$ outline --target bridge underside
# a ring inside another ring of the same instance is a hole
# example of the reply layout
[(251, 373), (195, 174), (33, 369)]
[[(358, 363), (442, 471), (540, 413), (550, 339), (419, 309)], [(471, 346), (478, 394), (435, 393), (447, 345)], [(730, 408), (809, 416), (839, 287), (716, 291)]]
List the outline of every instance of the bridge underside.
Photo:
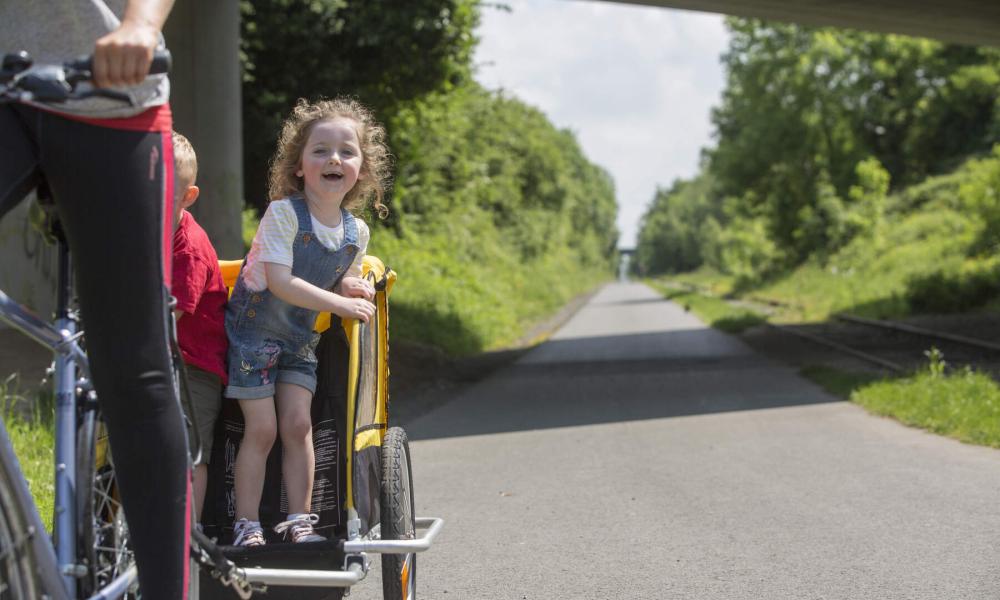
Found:
[(820, 26), (835, 26), (932, 38), (962, 44), (1000, 46), (1000, 1), (995, 0), (670, 0), (608, 0), (618, 2), (719, 13)]

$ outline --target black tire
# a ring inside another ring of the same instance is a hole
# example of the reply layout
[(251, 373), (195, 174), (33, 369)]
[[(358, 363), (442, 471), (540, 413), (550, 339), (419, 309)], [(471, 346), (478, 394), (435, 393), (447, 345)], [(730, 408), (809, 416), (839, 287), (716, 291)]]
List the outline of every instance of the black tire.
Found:
[[(77, 431), (77, 512), (79, 555), (88, 568), (88, 574), (80, 579), (81, 597), (88, 597), (123, 573), (136, 561), (129, 542), (128, 528), (115, 479), (114, 466), (105, 429), (96, 410), (83, 411)], [(123, 597), (127, 600), (133, 600), (141, 596), (136, 586)]]
[[(411, 463), (407, 437), (405, 431), (397, 426), (389, 429), (383, 441), (382, 455), (381, 510), (381, 540), (415, 539), (415, 523)], [(404, 554), (385, 554), (381, 556), (383, 592), (384, 600), (414, 600), (416, 596), (416, 553)]]
[[(0, 600), (36, 599), (42, 596), (43, 592), (38, 579), (39, 562), (32, 549), (33, 539), (25, 507), (20, 503), (21, 494), (17, 493), (14, 487), (20, 476), (20, 470), (14, 465), (9, 463), (9, 457), (13, 453), (0, 452), (0, 514)], [(0, 443), (7, 443), (6, 437), (0, 431)], [(43, 530), (34, 535), (45, 535)]]

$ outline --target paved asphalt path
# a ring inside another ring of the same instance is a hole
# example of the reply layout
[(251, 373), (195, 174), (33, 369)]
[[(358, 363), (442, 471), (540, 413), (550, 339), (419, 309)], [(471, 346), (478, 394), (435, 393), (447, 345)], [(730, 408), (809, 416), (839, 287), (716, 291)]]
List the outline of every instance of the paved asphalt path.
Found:
[[(788, 368), (759, 356), (735, 338), (718, 333), (641, 284), (613, 284), (604, 288), (547, 343), (410, 423), (417, 513), (447, 519), (434, 548), (419, 556), (418, 597), (425, 599), (815, 599), (1000, 599), (1000, 452), (963, 444), (905, 427), (829, 396)], [(381, 599), (376, 560), (372, 576), (353, 591), (351, 600)]]

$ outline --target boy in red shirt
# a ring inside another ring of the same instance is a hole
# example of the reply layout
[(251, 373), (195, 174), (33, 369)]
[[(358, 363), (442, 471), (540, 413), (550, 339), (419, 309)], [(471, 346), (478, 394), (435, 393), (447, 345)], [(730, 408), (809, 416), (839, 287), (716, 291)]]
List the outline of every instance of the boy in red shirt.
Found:
[(197, 172), (196, 155), (189, 141), (179, 133), (173, 132), (173, 149), (175, 166), (172, 295), (178, 300), (174, 312), (177, 323), (178, 341), (187, 370), (189, 388), (202, 445), (202, 462), (193, 469), (193, 494), (194, 508), (200, 522), (207, 482), (207, 464), (211, 456), (214, 426), (221, 409), (222, 390), (227, 381), (226, 358), (228, 343), (224, 327), (227, 293), (219, 267), (217, 254), (207, 235), (187, 210), (198, 199), (199, 189), (195, 184)]

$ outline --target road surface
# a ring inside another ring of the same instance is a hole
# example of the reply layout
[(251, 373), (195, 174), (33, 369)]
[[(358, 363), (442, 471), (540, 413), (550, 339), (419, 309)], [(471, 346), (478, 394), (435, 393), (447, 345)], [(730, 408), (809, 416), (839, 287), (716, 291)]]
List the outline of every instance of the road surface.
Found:
[[(459, 600), (648, 599), (1000, 599), (1000, 451), (963, 444), (899, 425), (830, 396), (786, 367), (754, 353), (736, 338), (714, 331), (643, 285), (618, 282), (605, 287), (545, 344), (409, 423), (418, 515), (445, 517), (446, 524), (433, 549), (419, 556), (418, 598)], [(377, 559), (371, 576), (351, 593), (352, 600), (381, 599)]]

